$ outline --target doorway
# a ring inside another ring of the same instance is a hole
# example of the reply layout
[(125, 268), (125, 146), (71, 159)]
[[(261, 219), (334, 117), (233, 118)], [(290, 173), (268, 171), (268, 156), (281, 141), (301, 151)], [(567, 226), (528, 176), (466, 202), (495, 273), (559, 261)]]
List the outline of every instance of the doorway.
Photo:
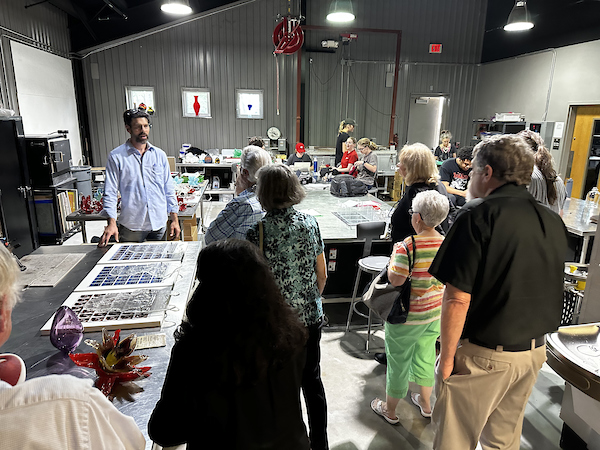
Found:
[(595, 186), (600, 186), (599, 182), (600, 166), (600, 105), (592, 106), (580, 106), (576, 107), (574, 128), (571, 143), (572, 160), (570, 166), (569, 177), (573, 179), (572, 197), (584, 199), (588, 191)]
[(418, 95), (412, 94), (410, 101), (407, 140), (408, 145), (419, 141), (434, 150), (439, 144), (439, 138), (447, 102), (449, 97), (443, 95), (431, 96)]

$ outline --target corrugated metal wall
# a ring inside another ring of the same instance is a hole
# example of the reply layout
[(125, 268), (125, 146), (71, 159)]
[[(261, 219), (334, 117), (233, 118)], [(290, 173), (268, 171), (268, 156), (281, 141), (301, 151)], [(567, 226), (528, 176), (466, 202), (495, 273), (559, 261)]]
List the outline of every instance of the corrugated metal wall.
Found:
[[(152, 120), (153, 124), (150, 141), (172, 155), (177, 155), (182, 143), (189, 143), (200, 148), (240, 148), (248, 144), (247, 138), (256, 135), (265, 136), (269, 126), (277, 126), (286, 138), (295, 140), (296, 56), (280, 56), (280, 116), (276, 115), (276, 68), (271, 35), (277, 14), (285, 11), (286, 2), (282, 0), (266, 0), (251, 3), (179, 26), (90, 55), (84, 59), (86, 88), (90, 113), (93, 158), (96, 165), (104, 164), (108, 153), (128, 137), (121, 118), (125, 107), (125, 86), (154, 86), (155, 92), (156, 112)], [(211, 89), (211, 119), (183, 118), (182, 113), (181, 87), (198, 87)], [(264, 89), (264, 119), (236, 119), (235, 89)], [(92, 79), (90, 69), (91, 64), (98, 64), (99, 79)]]
[[(176, 155), (181, 144), (187, 142), (202, 148), (227, 148), (244, 146), (249, 135), (265, 135), (269, 126), (277, 126), (290, 141), (295, 140), (296, 112), (296, 56), (280, 56), (280, 116), (276, 116), (276, 77), (271, 37), (277, 14), (287, 12), (288, 2), (284, 0), (258, 0), (89, 55), (83, 60), (91, 125), (91, 145), (95, 165), (105, 164), (107, 152), (128, 138), (120, 119), (125, 103), (125, 85), (154, 86), (157, 111), (150, 140), (171, 155)], [(404, 143), (407, 128), (410, 94), (448, 94), (451, 101), (444, 126), (452, 130), (456, 140), (467, 143), (472, 133), (471, 116), (484, 28), (486, 0), (355, 0), (356, 19), (351, 28), (372, 28), (402, 30), (400, 80), (397, 100), (395, 130)], [(304, 139), (306, 145), (334, 146), (339, 120), (349, 116), (358, 120), (357, 135), (375, 138), (379, 144), (387, 145), (393, 89), (385, 86), (386, 73), (393, 72), (396, 47), (396, 34), (361, 32), (358, 39), (332, 53), (316, 52), (323, 38), (338, 39), (344, 27), (333, 31), (307, 30), (302, 64), (304, 88)], [(182, 118), (180, 87), (206, 87), (211, 89), (212, 119)], [(235, 119), (235, 88), (265, 89), (265, 120)], [(329, 1), (306, 0), (307, 25), (329, 25), (325, 22)], [(429, 55), (428, 43), (443, 43), (442, 55)], [(91, 64), (98, 64), (99, 79), (91, 79)]]
[(9, 41), (14, 40), (64, 57), (68, 57), (70, 46), (67, 14), (48, 4), (41, 4), (25, 9), (25, 5), (33, 3), (27, 0), (0, 0), (0, 27), (1, 43), (0, 54), (2, 62), (0, 66), (0, 102), (5, 107), (17, 110), (16, 92)]
[[(396, 36), (364, 31), (358, 33), (358, 39), (340, 47), (334, 54), (311, 51), (318, 48), (322, 39), (338, 39), (339, 34), (353, 29), (368, 28), (402, 30), (399, 81), (394, 132), (399, 133), (399, 143), (405, 143), (407, 134), (410, 95), (447, 95), (450, 99), (443, 126), (452, 130), (455, 140), (464, 144), (469, 142), (472, 134), (472, 111), (485, 23), (486, 4), (485, 0), (422, 0), (415, 2), (392, 0), (354, 1), (356, 19), (352, 25), (336, 27), (334, 31), (307, 31), (306, 47), (310, 69), (306, 79), (309, 100), (306, 110), (305, 134), (308, 145), (334, 145), (340, 120), (349, 116), (357, 121), (356, 137), (364, 136), (376, 139), (379, 144), (388, 145), (393, 89), (385, 86), (386, 73), (393, 73), (396, 47)], [(330, 2), (309, 1), (307, 5), (308, 24), (330, 26), (325, 19)], [(428, 54), (429, 43), (442, 43), (442, 54)]]

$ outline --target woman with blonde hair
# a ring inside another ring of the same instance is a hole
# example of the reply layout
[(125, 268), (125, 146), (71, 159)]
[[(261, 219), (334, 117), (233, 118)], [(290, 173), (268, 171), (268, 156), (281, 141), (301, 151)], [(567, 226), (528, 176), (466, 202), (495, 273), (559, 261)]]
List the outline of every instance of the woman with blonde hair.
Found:
[(363, 138), (358, 141), (357, 147), (362, 156), (360, 160), (356, 161), (355, 166), (357, 170), (357, 174), (356, 178), (361, 181), (370, 189), (374, 186), (377, 169), (377, 158), (373, 151), (377, 149), (377, 145), (368, 138)]
[(456, 157), (456, 152), (452, 148), (452, 146), (450, 142), (452, 138), (452, 134), (447, 130), (442, 130), (440, 134), (440, 144), (434, 151), (434, 155), (436, 160), (441, 161), (445, 161), (451, 158)]
[(391, 220), (391, 235), (393, 242), (398, 242), (411, 235), (416, 233), (411, 223), (409, 211), (412, 205), (412, 200), (418, 192), (435, 189), (447, 197), (447, 192), (444, 186), (439, 180), (439, 174), (435, 159), (428, 147), (421, 143), (416, 143), (411, 145), (405, 145), (399, 153), (398, 161), (398, 170), (403, 177), (406, 185), (404, 195), (397, 204), (393, 213)]
[(337, 167), (341, 162), (344, 152), (346, 152), (346, 142), (349, 137), (349, 133), (353, 132), (356, 124), (354, 120), (349, 118), (340, 122), (338, 130), (338, 135), (336, 145), (335, 162), (334, 166)]

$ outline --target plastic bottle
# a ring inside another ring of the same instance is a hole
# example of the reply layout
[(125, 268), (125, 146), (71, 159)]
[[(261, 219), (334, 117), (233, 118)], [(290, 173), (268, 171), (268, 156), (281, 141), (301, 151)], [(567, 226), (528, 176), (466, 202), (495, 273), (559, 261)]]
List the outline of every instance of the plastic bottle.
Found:
[(318, 162), (317, 157), (315, 157), (313, 163), (313, 170), (315, 174), (317, 173), (318, 169)]
[(566, 197), (569, 198), (571, 197), (573, 185), (573, 180), (572, 178), (568, 178), (566, 181)]
[(182, 144), (182, 146), (179, 153), (180, 158), (182, 161), (185, 157), (187, 152), (191, 146), (190, 144)]
[(598, 208), (600, 201), (600, 192), (599, 192), (597, 187), (595, 187), (590, 191), (589, 191), (586, 197), (586, 206), (591, 210), (595, 210)]

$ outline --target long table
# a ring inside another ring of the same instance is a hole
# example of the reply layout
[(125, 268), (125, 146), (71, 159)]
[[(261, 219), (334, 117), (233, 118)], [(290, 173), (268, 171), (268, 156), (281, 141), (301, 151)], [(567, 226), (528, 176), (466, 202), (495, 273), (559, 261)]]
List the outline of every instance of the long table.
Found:
[[(81, 378), (96, 378), (93, 370), (76, 366), (52, 346), (48, 336), (41, 336), (39, 330), (105, 253), (110, 247), (101, 249), (89, 244), (74, 246), (43, 246), (32, 254), (85, 253), (84, 258), (54, 288), (28, 288), (23, 292), (22, 302), (16, 305), (12, 314), (13, 329), (10, 338), (2, 347), (2, 352), (18, 354), (25, 362), (27, 369), (27, 379), (52, 374), (68, 374)], [(166, 334), (166, 347), (147, 349), (137, 352), (149, 356), (148, 360), (142, 365), (152, 366), (151, 377), (134, 382), (144, 390), (133, 395), (133, 401), (115, 399), (114, 404), (123, 413), (133, 417), (146, 439), (146, 449), (151, 450), (152, 444), (147, 432), (147, 424), (154, 406), (159, 399), (174, 342), (173, 333), (181, 320), (194, 283), (197, 257), (200, 250), (200, 242), (185, 242), (186, 249), (182, 265), (172, 291), (171, 297), (162, 328), (146, 328), (123, 330), (123, 336), (133, 333), (139, 336), (161, 332)], [(94, 350), (82, 341), (76, 352), (86, 353)], [(85, 333), (84, 339), (100, 340), (102, 333)]]
[[(318, 184), (307, 185), (305, 199), (295, 208), (301, 211), (310, 213), (314, 215), (319, 225), (322, 237), (325, 243), (344, 242), (350, 242), (357, 239), (356, 225), (348, 225), (341, 217), (348, 217), (359, 211), (366, 221), (384, 221), (389, 222), (391, 206), (370, 194), (358, 197), (335, 197), (330, 192), (330, 184)], [(362, 204), (368, 202), (377, 203), (379, 210), (369, 206), (351, 206), (352, 203)]]

